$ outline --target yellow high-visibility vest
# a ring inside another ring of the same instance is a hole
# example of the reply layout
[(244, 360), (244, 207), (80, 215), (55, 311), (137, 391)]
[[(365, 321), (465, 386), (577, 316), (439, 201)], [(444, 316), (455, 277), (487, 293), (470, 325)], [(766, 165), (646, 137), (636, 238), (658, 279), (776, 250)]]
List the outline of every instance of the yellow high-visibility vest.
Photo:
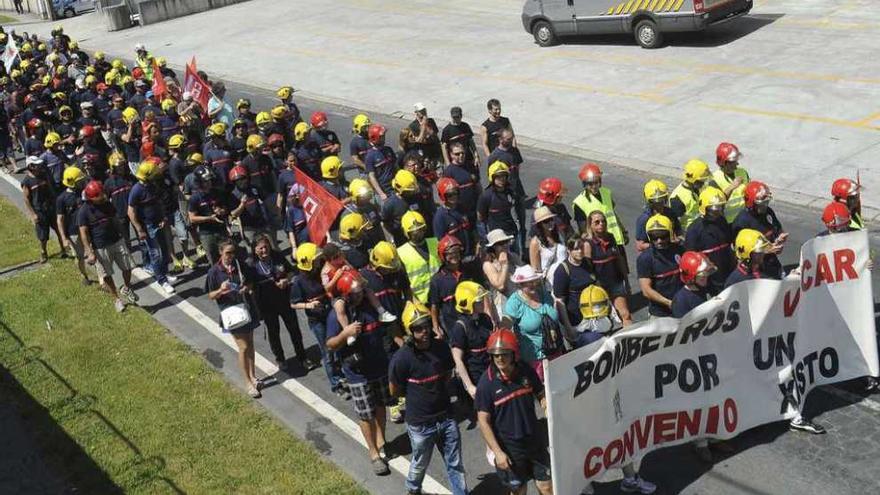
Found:
[(623, 231), (616, 214), (614, 210), (611, 190), (603, 186), (599, 191), (599, 199), (590, 193), (588, 198), (586, 190), (574, 198), (572, 205), (574, 209), (580, 209), (585, 218), (589, 219), (589, 214), (596, 210), (600, 211), (605, 215), (607, 224), (606, 227), (607, 231), (614, 236), (616, 243), (621, 246), (625, 245)]
[(678, 198), (684, 206), (685, 210), (684, 215), (679, 219), (683, 232), (686, 232), (688, 227), (692, 224), (694, 220), (700, 216), (699, 209), (699, 191), (695, 192), (685, 187), (684, 183), (680, 183), (673, 191), (670, 198)]
[(429, 256), (427, 261), (411, 242), (407, 242), (398, 249), (398, 255), (405, 268), (414, 297), (424, 304), (428, 304), (428, 295), (431, 277), (439, 268), (441, 264), (437, 254), (437, 248), (438, 242), (436, 238), (427, 238), (426, 242)]
[[(728, 222), (732, 223), (739, 212), (744, 206), (744, 190), (750, 179), (746, 170), (738, 166), (734, 172), (734, 177), (741, 177), (742, 181), (741, 185), (732, 190), (729, 195), (725, 208), (725, 216)], [(725, 173), (721, 170), (716, 170), (713, 175), (713, 179), (718, 187), (723, 191), (730, 187), (733, 181), (728, 179)]]

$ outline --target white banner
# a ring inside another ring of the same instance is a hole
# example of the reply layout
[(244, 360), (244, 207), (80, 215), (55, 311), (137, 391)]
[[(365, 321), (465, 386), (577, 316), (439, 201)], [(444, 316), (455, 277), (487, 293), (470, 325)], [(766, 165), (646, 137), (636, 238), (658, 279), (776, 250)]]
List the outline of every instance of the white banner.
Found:
[(11, 68), (15, 59), (18, 55), (19, 51), (16, 43), (14, 37), (10, 36), (7, 37), (8, 41), (3, 52), (0, 56), (0, 60), (4, 63), (7, 73), (11, 71)]
[(816, 386), (878, 373), (878, 363), (867, 233), (861, 231), (822, 237), (808, 241), (801, 249), (801, 275), (791, 275), (783, 281), (753, 280), (734, 285), (679, 320), (667, 317), (648, 321), (556, 359), (547, 365), (546, 382), (554, 491), (557, 495), (574, 495), (609, 468), (619, 467), (656, 449), (704, 438), (728, 439), (758, 425), (794, 417), (808, 392)]

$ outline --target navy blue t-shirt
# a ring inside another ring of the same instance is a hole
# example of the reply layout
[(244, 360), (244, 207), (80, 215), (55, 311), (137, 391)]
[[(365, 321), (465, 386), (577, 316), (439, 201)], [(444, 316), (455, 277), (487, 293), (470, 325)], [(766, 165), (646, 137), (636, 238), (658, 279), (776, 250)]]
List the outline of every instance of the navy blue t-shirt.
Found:
[(365, 161), (367, 152), (370, 148), (370, 145), (367, 139), (360, 135), (356, 135), (352, 137), (349, 146), (349, 150), (351, 158), (358, 157), (362, 162)]
[(433, 424), (452, 416), (448, 384), (454, 364), (450, 349), (444, 342), (432, 340), (429, 347), (424, 350), (418, 349), (411, 345), (405, 345), (395, 352), (390, 364), (388, 372), (389, 381), (406, 393), (406, 423), (413, 426)]
[[(385, 332), (384, 325), (380, 323), (374, 309), (364, 300), (359, 308), (348, 308), (349, 323), (362, 322), (361, 332), (352, 346), (345, 345), (337, 351), (342, 363), (342, 370), (344, 375), (349, 382), (355, 384), (378, 379), (388, 374), (388, 358), (383, 344)], [(335, 311), (330, 311), (327, 318), (326, 336), (328, 340), (338, 335), (342, 330)], [(351, 367), (349, 358), (355, 351), (361, 355), (361, 361), (357, 370)]]
[(433, 220), (433, 232), (434, 236), (441, 240), (444, 235), (450, 235), (456, 237), (462, 244), (462, 250), (465, 256), (474, 254), (475, 248), (475, 244), (472, 240), (473, 232), (473, 226), (468, 217), (457, 209), (450, 209), (444, 206), (440, 206), (436, 211)]
[[(657, 213), (649, 207), (646, 207), (639, 216), (636, 221), (635, 231), (636, 239), (643, 242), (649, 242), (646, 230), (646, 225), (649, 218)], [(672, 221), (673, 225), (673, 231), (678, 235), (682, 234), (682, 230), (679, 218), (684, 214), (683, 208), (681, 212), (676, 212), (672, 207), (664, 206), (661, 213)]]
[(286, 208), (283, 227), (285, 232), (294, 234), (297, 245), (310, 241), (307, 225), (307, 221), (305, 213), (303, 209), (290, 203)]
[[(652, 246), (641, 253), (637, 260), (637, 270), (638, 278), (651, 278), (653, 289), (665, 297), (671, 300), (675, 294), (683, 285), (680, 278), (679, 260), (685, 249), (674, 243), (668, 248), (661, 251)], [(652, 301), (649, 304), (649, 314), (661, 317), (671, 315), (670, 308)]]
[[(737, 234), (744, 228), (754, 229), (762, 233), (772, 244), (783, 231), (783, 227), (772, 208), (768, 207), (765, 215), (759, 215), (753, 209), (745, 208), (740, 211), (731, 225), (733, 233), (733, 239), (735, 239)], [(770, 278), (774, 278), (781, 279), (783, 270), (780, 260), (775, 254), (766, 254), (764, 258), (762, 270), (766, 272)]]
[(367, 152), (365, 159), (366, 171), (369, 173), (374, 173), (377, 181), (385, 194), (390, 194), (393, 190), (391, 186), (392, 180), (398, 169), (396, 163), (396, 156), (393, 150), (389, 146), (384, 146), (380, 148), (373, 146)]
[(730, 273), (725, 282), (725, 288), (740, 282), (748, 280), (763, 279), (774, 279), (778, 280), (781, 278), (762, 270), (755, 272), (741, 263)]
[(89, 236), (92, 246), (96, 249), (101, 249), (114, 244), (119, 241), (121, 237), (114, 220), (115, 212), (113, 205), (108, 202), (98, 204), (87, 202), (82, 205), (78, 212), (76, 221), (77, 225), (87, 227)]
[(146, 225), (157, 225), (165, 219), (165, 215), (156, 190), (155, 185), (139, 182), (133, 185), (129, 195), (128, 205), (134, 208), (139, 221)]
[(235, 199), (235, 208), (238, 208), (242, 199), (246, 197), (244, 208), (240, 214), (240, 218), (243, 226), (249, 228), (260, 229), (264, 228), (268, 225), (267, 214), (260, 198), (260, 193), (258, 189), (252, 186), (243, 191), (238, 188), (233, 189), (232, 194)]
[(475, 399), (476, 411), (490, 413), (494, 433), (502, 440), (521, 440), (532, 436), (537, 433), (537, 419), (535, 411), (535, 399), (543, 397), (544, 393), (543, 385), (532, 368), (521, 362), (517, 362), (513, 375), (507, 380), (501, 377), (495, 365), (490, 366), (480, 379), (477, 388)]
[(490, 364), (490, 356), (487, 352), (487, 340), (494, 329), (491, 319), (485, 313), (481, 313), (476, 316), (460, 314), (453, 325), (447, 330), (450, 347), (461, 349), (464, 353), (464, 362), (468, 370), (468, 374), (472, 382), (476, 385)]
[[(198, 216), (211, 217), (214, 213), (214, 208), (224, 206), (213, 192), (209, 191), (199, 190), (193, 193), (188, 202), (188, 211)], [(207, 233), (220, 234), (226, 230), (225, 226), (216, 222), (211, 221), (195, 224), (198, 231)]]
[(305, 273), (300, 272), (293, 278), (290, 288), (290, 303), (294, 304), (307, 303), (313, 301), (318, 301), (322, 303), (318, 307), (304, 310), (305, 313), (310, 323), (325, 321), (330, 310), (330, 300), (319, 278), (312, 277)]
[(458, 313), (455, 308), (455, 304), (454, 295), (456, 287), (461, 280), (462, 274), (460, 271), (453, 272), (442, 266), (437, 272), (432, 275), (429, 285), (428, 300), (429, 304), (438, 307), (442, 326), (448, 331), (458, 317)]
[(455, 209), (466, 214), (470, 218), (475, 218), (476, 214), (475, 205), (476, 205), (482, 190), (479, 177), (474, 175), (463, 166), (449, 165), (443, 170), (443, 176), (454, 179), (458, 183), (459, 189), (459, 199)]
[(405, 302), (404, 298), (409, 286), (409, 280), (404, 271), (400, 270), (389, 274), (381, 274), (374, 268), (368, 265), (360, 270), (360, 274), (367, 280), (367, 285), (374, 293), (379, 300), (381, 304), (386, 310), (395, 315), (401, 315), (404, 308)]
[(671, 316), (675, 318), (682, 318), (693, 309), (703, 303), (708, 299), (709, 295), (707, 291), (703, 289), (696, 291), (691, 290), (686, 287), (681, 287), (672, 299), (672, 303)]
[(104, 189), (115, 209), (117, 218), (123, 219), (127, 219), (127, 211), (129, 194), (133, 186), (133, 182), (130, 178), (116, 174), (111, 174), (104, 183)]
[(711, 295), (718, 294), (723, 290), (726, 278), (736, 266), (736, 261), (732, 247), (734, 239), (731, 228), (723, 216), (710, 222), (703, 217), (698, 218), (689, 226), (685, 238), (685, 248), (690, 251), (703, 252), (718, 269), (709, 277), (709, 287)]
[(571, 264), (570, 260), (566, 259), (555, 270), (552, 283), (553, 293), (555, 297), (565, 302), (566, 307), (570, 322), (573, 326), (579, 324), (582, 319), (580, 308), (580, 293), (587, 287), (593, 284), (596, 280), (591, 269), (589, 261), (584, 259), (580, 265), (575, 265)]
[(66, 236), (74, 236), (79, 235), (77, 220), (77, 212), (81, 204), (81, 193), (71, 191), (66, 189), (60, 193), (56, 199), (55, 208), (56, 214), (63, 216)]
[(483, 192), (478, 200), (477, 211), (484, 220), (486, 225), (487, 233), (497, 229), (502, 229), (506, 234), (516, 236), (518, 231), (516, 223), (511, 212), (514, 202), (509, 190), (502, 192), (497, 191), (491, 184)]

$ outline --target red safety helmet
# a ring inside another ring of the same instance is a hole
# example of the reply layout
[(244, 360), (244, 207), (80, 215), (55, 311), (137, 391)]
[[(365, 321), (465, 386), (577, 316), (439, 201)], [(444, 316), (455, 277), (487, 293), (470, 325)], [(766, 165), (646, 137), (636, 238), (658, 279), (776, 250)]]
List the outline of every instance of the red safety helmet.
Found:
[(848, 208), (844, 203), (833, 201), (828, 204), (825, 208), (822, 215), (822, 220), (823, 222), (829, 230), (846, 227), (851, 223), (851, 215)]
[(716, 268), (704, 253), (693, 251), (687, 251), (681, 257), (679, 262), (680, 276), (681, 281), (686, 284), (693, 282), (699, 275), (708, 275), (714, 272)]
[(450, 192), (455, 191), (456, 193), (459, 189), (459, 184), (452, 178), (446, 177), (442, 177), (437, 183), (437, 188), (439, 197), (444, 203), (446, 200), (446, 195)]
[(593, 163), (585, 163), (581, 168), (579, 173), (579, 177), (582, 182), (593, 182), (601, 180), (602, 174), (601, 170), (597, 164)]
[(103, 195), (104, 191), (103, 186), (101, 182), (96, 180), (92, 180), (85, 186), (84, 191), (84, 195), (86, 200), (93, 201), (97, 199)]
[(248, 177), (248, 173), (245, 167), (241, 165), (236, 165), (229, 171), (228, 178), (230, 182), (234, 182), (240, 179)]
[(284, 138), (281, 134), (275, 133), (274, 133), (269, 136), (267, 143), (270, 148), (274, 145), (277, 144), (284, 144)]
[(438, 255), (441, 260), (445, 262), (447, 253), (454, 248), (463, 249), (463, 246), (461, 242), (457, 237), (447, 234), (439, 241), (438, 246)]
[(368, 141), (372, 144), (378, 143), (380, 139), (384, 136), (386, 132), (386, 128), (384, 126), (377, 124), (372, 124), (368, 130)]
[(746, 186), (744, 193), (744, 201), (747, 208), (753, 208), (757, 202), (769, 202), (772, 195), (769, 188), (765, 183), (758, 181), (751, 181)]
[(734, 143), (722, 142), (716, 147), (716, 163), (720, 166), (727, 162), (738, 162), (742, 155), (738, 148)]
[(86, 125), (81, 128), (79, 135), (81, 139), (89, 138), (94, 136), (96, 131), (95, 132), (95, 128), (91, 125)]
[(132, 70), (132, 77), (137, 80), (143, 78), (144, 76), (144, 70), (139, 67), (137, 67)]
[(104, 83), (99, 83), (96, 85), (96, 89), (99, 93), (102, 92), (106, 91), (108, 88), (108, 86)]
[(27, 127), (32, 130), (33, 130), (41, 126), (42, 126), (42, 121), (38, 118), (31, 118), (27, 123)]
[(327, 123), (328, 119), (326, 113), (321, 111), (317, 111), (312, 114), (310, 118), (311, 125), (316, 128), (321, 126)]
[(507, 328), (500, 328), (489, 335), (487, 342), (486, 350), (490, 354), (500, 354), (508, 352), (518, 356), (519, 350), (518, 340), (515, 333), (511, 330)]
[(850, 179), (844, 178), (839, 178), (833, 182), (831, 190), (832, 197), (836, 200), (841, 201), (846, 201), (847, 198), (859, 194), (860, 185)]
[(336, 283), (336, 288), (339, 293), (344, 296), (347, 296), (351, 293), (361, 289), (362, 285), (359, 274), (354, 270), (345, 270)]
[(549, 177), (542, 180), (539, 184), (537, 198), (546, 205), (553, 205), (560, 199), (563, 193), (563, 185), (560, 179), (553, 177)]

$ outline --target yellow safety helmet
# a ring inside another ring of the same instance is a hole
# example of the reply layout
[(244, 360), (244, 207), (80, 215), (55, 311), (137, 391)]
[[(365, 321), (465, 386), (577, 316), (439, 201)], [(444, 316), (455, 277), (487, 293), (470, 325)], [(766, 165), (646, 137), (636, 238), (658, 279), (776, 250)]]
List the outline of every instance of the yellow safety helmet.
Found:
[(10, 77), (14, 80), (20, 78), (22, 74), (21, 70), (17, 69), (13, 69), (10, 73)]
[(89, 75), (85, 77), (84, 81), (87, 86), (98, 83), (97, 82), (97, 78), (93, 75)]
[(192, 166), (200, 165), (204, 163), (204, 156), (200, 153), (196, 152), (189, 155), (187, 159), (187, 163)]
[(294, 130), (294, 135), (295, 141), (300, 142), (306, 139), (311, 128), (306, 122), (300, 122), (295, 125)]
[(764, 253), (768, 252), (771, 244), (765, 236), (759, 231), (752, 229), (743, 229), (736, 235), (735, 248), (737, 258), (742, 261), (748, 261), (753, 253)]
[(96, 70), (95, 67), (91, 66), (87, 66), (86, 69), (86, 74), (90, 74), (92, 75), (96, 74)]
[(135, 121), (139, 116), (139, 115), (136, 109), (132, 107), (128, 107), (123, 110), (122, 114), (123, 120), (127, 125)]
[(127, 159), (122, 153), (118, 151), (114, 151), (108, 155), (107, 162), (108, 160), (108, 165), (111, 169), (123, 165), (127, 165)]
[(704, 162), (698, 159), (690, 159), (684, 166), (683, 178), (687, 183), (692, 184), (696, 182), (709, 180), (710, 176), (709, 166)]
[(321, 249), (315, 244), (310, 242), (306, 242), (299, 245), (296, 250), (296, 261), (298, 268), (302, 271), (312, 271), (315, 266), (315, 262), (323, 253)]
[(367, 180), (359, 178), (354, 178), (351, 182), (348, 189), (352, 200), (355, 201), (359, 198), (363, 198), (369, 200), (373, 199), (373, 189)]
[[(119, 73), (114, 69), (110, 69), (112, 70), (107, 71), (104, 76), (104, 80), (105, 84), (111, 85), (115, 83), (119, 77)], [(93, 75), (92, 73), (88, 75)]]
[(159, 56), (156, 60), (159, 67), (166, 67), (167, 65), (167, 61), (166, 57)]
[(265, 111), (261, 111), (256, 115), (255, 122), (257, 126), (261, 126), (266, 125), (271, 123), (272, 121), (271, 115)]
[(68, 46), (70, 50), (74, 50), (78, 49), (78, 42), (74, 41), (70, 41)]
[(48, 149), (60, 143), (61, 139), (60, 135), (55, 132), (49, 132), (46, 136), (44, 140), (44, 147)]
[(25, 43), (21, 45), (20, 51), (23, 53), (29, 53), (34, 50), (33, 49), (32, 45), (29, 43)]
[(385, 241), (379, 241), (370, 252), (370, 262), (374, 267), (387, 269), (390, 270), (398, 270), (401, 265), (395, 246), (389, 242)]
[(421, 324), (427, 324), (429, 329), (431, 324), (431, 313), (427, 306), (420, 302), (416, 301), (408, 301), (403, 310), (401, 317), (404, 329), (408, 336), (412, 334), (411, 327)]
[(342, 160), (336, 156), (332, 155), (323, 159), (320, 165), (322, 177), (326, 179), (337, 179), (339, 176), (340, 170), (343, 164)]
[(705, 216), (709, 207), (721, 206), (723, 212), (723, 206), (727, 203), (727, 198), (723, 191), (715, 187), (710, 186), (703, 189), (699, 195), (699, 210), (700, 214)]
[(398, 194), (402, 194), (405, 192), (414, 192), (418, 191), (418, 184), (416, 176), (412, 172), (402, 169), (397, 171), (391, 182), (392, 187)]
[(421, 229), (425, 229), (427, 227), (423, 215), (417, 211), (409, 210), (401, 216), (401, 226), (407, 238), (411, 238), (411, 233)]
[(22, 71), (26, 71), (30, 66), (31, 64), (30, 60), (26, 60), (21, 60), (20, 64), (19, 65)]
[(144, 161), (139, 164), (135, 176), (139, 180), (145, 182), (151, 180), (156, 172), (156, 164), (152, 161)]
[(288, 110), (284, 105), (278, 105), (272, 108), (270, 113), (272, 118), (277, 119), (282, 119), (286, 117)]
[(47, 50), (47, 46), (46, 44), (41, 42), (41, 43), (38, 44), (37, 50), (39, 51), (43, 51)]
[(44, 86), (48, 86), (51, 81), (51, 76), (47, 74), (43, 76), (41, 81)]
[(59, 55), (55, 53), (51, 53), (46, 57), (46, 61), (50, 62), (54, 62), (58, 60), (59, 59)]
[(167, 113), (168, 112), (176, 108), (177, 104), (174, 100), (169, 98), (164, 98), (161, 103), (161, 107), (162, 111)]
[(226, 124), (221, 122), (217, 122), (212, 124), (208, 127), (208, 134), (213, 137), (225, 137), (226, 133)]
[(670, 218), (661, 214), (656, 214), (648, 218), (645, 226), (646, 232), (649, 238), (651, 237), (651, 232), (659, 232), (663, 231), (668, 233), (670, 237), (673, 235), (673, 224)]
[(480, 284), (472, 281), (461, 281), (456, 287), (454, 292), (455, 308), (459, 313), (466, 314), (473, 314), (475, 303), (483, 300), (488, 293)]
[(94, 54), (94, 56), (95, 60), (99, 61), (103, 61), (105, 58), (105, 53), (102, 51), (96, 51)]
[(656, 179), (651, 179), (644, 185), (644, 197), (647, 202), (658, 202), (665, 201), (668, 197), (669, 194), (668, 189), (665, 183)]
[(67, 72), (67, 67), (62, 65), (59, 65), (55, 70), (55, 74), (59, 76), (64, 76)]
[(121, 78), (120, 82), (123, 86), (134, 82), (134, 78), (129, 75), (125, 75)]
[(112, 68), (118, 70), (116, 71), (124, 70), (125, 68), (124, 63), (119, 59), (116, 59), (112, 60), (111, 65)]
[(600, 286), (594, 284), (584, 288), (580, 295), (579, 299), (580, 311), (583, 318), (586, 319), (605, 317), (610, 314), (610, 303), (608, 293)]
[(262, 151), (265, 146), (265, 142), (262, 136), (258, 134), (252, 134), (247, 137), (246, 143), (246, 149), (248, 153), (252, 153), (256, 151)]
[(53, 29), (51, 33), (54, 35), (55, 34), (63, 34), (63, 27), (61, 24), (57, 24)]
[(178, 149), (182, 147), (186, 142), (186, 140), (184, 136), (180, 134), (176, 134), (171, 136), (168, 140), (168, 148), (173, 150), (174, 149)]
[(293, 88), (289, 86), (284, 86), (279, 88), (276, 92), (276, 96), (281, 99), (286, 99), (290, 98), (293, 92)]
[(341, 218), (339, 226), (339, 236), (341, 240), (356, 241), (361, 237), (363, 230), (367, 228), (369, 224), (367, 220), (362, 214), (355, 212), (351, 212)]
[(488, 171), (488, 176), (490, 181), (493, 180), (494, 176), (501, 173), (509, 174), (509, 169), (508, 165), (503, 162), (499, 161), (495, 161), (489, 166)]
[(70, 188), (74, 188), (78, 182), (83, 181), (87, 178), (86, 177), (82, 170), (74, 166), (70, 166), (64, 170), (62, 178), (62, 184), (66, 187)]
[(352, 132), (355, 134), (360, 135), (364, 129), (369, 127), (371, 124), (371, 120), (367, 115), (363, 114), (357, 114), (353, 119), (353, 123)]

